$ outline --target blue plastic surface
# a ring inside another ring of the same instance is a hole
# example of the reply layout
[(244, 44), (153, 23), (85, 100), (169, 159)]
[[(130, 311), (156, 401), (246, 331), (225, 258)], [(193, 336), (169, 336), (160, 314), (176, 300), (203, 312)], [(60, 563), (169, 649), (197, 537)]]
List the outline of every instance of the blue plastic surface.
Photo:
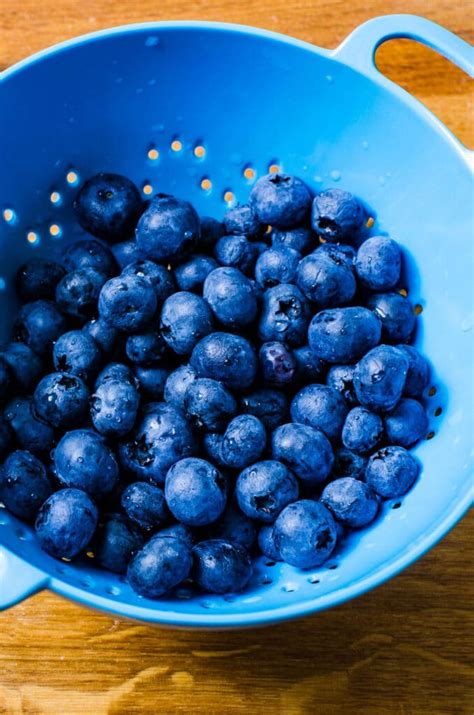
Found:
[[(78, 180), (102, 170), (126, 173), (140, 185), (191, 199), (200, 213), (222, 217), (230, 191), (236, 199), (246, 199), (253, 178), (245, 178), (244, 169), (252, 168), (258, 177), (273, 163), (304, 178), (314, 188), (337, 186), (356, 192), (376, 211), (379, 230), (388, 232), (404, 246), (410, 299), (424, 307), (416, 342), (436, 365), (436, 395), (426, 399), (434, 440), (420, 444), (415, 451), (423, 466), (421, 477), (396, 510), (387, 501), (380, 519), (370, 528), (353, 536), (324, 567), (306, 572), (260, 560), (250, 587), (243, 594), (232, 596), (193, 596), (183, 587), (176, 596), (155, 602), (140, 598), (115, 575), (95, 569), (93, 565), (57, 562), (40, 550), (30, 529), (0, 509), (0, 609), (45, 586), (81, 602), (127, 617), (178, 626), (221, 627), (259, 625), (309, 613), (341, 603), (383, 582), (419, 557), (453, 526), (472, 501), (472, 382), (469, 369), (473, 362), (472, 247), (472, 154), (418, 102), (378, 73), (374, 63), (375, 49), (388, 38), (407, 37), (429, 45), (472, 74), (472, 48), (447, 31), (422, 18), (404, 15), (377, 18), (356, 29), (336, 51), (328, 52), (294, 39), (251, 28), (209, 23), (159, 23), (113, 29), (64, 43), (26, 60), (3, 73), (0, 86), (0, 337), (6, 336), (15, 307), (13, 276), (17, 265), (31, 254), (52, 255), (60, 244), (82, 235), (72, 218), (71, 203)], [(210, 179), (211, 188), (201, 188), (202, 179)], [(444, 408), (441, 416), (433, 417), (437, 407)]]

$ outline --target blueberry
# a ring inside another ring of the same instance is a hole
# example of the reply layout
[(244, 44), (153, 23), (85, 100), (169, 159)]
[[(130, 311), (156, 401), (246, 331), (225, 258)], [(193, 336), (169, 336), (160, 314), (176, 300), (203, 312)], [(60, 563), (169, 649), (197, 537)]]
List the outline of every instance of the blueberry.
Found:
[(284, 507), (298, 498), (298, 485), (296, 479), (284, 464), (275, 460), (265, 460), (249, 466), (241, 472), (237, 479), (235, 491), (235, 495), (240, 508), (247, 516), (255, 520), (267, 523), (272, 523)]
[(317, 384), (310, 384), (299, 391), (292, 400), (290, 409), (292, 420), (322, 430), (329, 439), (335, 439), (339, 438), (348, 409), (343, 398), (338, 391), (328, 386)]
[(428, 428), (428, 420), (423, 406), (417, 400), (410, 398), (402, 398), (398, 403), (392, 412), (385, 416), (384, 421), (387, 440), (390, 444), (398, 445), (406, 448), (413, 445), (425, 436)]
[(145, 256), (153, 260), (178, 262), (192, 251), (199, 239), (200, 233), (199, 217), (190, 203), (165, 194), (158, 194), (152, 200), (149, 206), (139, 220), (136, 231), (136, 240), (139, 248)]
[(342, 441), (344, 446), (348, 449), (357, 453), (367, 453), (374, 449), (380, 442), (383, 436), (384, 426), (380, 416), (363, 407), (354, 407), (348, 414), (345, 421), (342, 432)]
[(398, 347), (408, 359), (408, 370), (404, 388), (404, 394), (410, 397), (420, 397), (427, 386), (429, 381), (430, 371), (429, 365), (425, 357), (420, 354), (413, 346), (400, 344)]
[(174, 273), (179, 290), (183, 291), (200, 292), (205, 281), (208, 275), (218, 267), (217, 261), (213, 257), (202, 255), (196, 255), (184, 263), (176, 267)]
[(297, 228), (282, 230), (274, 229), (271, 234), (272, 242), (272, 246), (275, 248), (283, 247), (293, 249), (302, 255), (306, 255), (316, 248), (317, 242), (317, 238), (310, 228), (302, 227)]
[(203, 459), (190, 457), (183, 459), (175, 463), (169, 470), (166, 476), (165, 487), (165, 497), (168, 507), (176, 519), (189, 526), (202, 526), (214, 522), (223, 512), (226, 504), (227, 494), (227, 485), (226, 480), (216, 467)]
[(151, 539), (167, 537), (171, 538), (175, 538), (183, 541), (191, 547), (193, 546), (194, 540), (194, 536), (192, 530), (188, 527), (183, 524), (178, 523), (159, 530)]
[(289, 413), (289, 408), (286, 396), (280, 391), (266, 388), (255, 391), (241, 399), (241, 408), (242, 412), (253, 415), (260, 419), (266, 428), (270, 430), (274, 429), (287, 420)]
[(6, 371), (3, 366), (4, 374), (4, 391), (9, 385), (11, 376), (13, 382), (19, 389), (27, 391), (35, 384), (42, 370), (42, 362), (40, 357), (29, 347), (22, 343), (12, 342), (2, 346), (0, 353), (0, 365), (6, 365)]
[(62, 256), (63, 263), (67, 271), (71, 271), (82, 268), (92, 268), (105, 275), (110, 277), (117, 273), (117, 264), (111, 249), (99, 241), (92, 239), (86, 239), (77, 241), (67, 246)]
[(140, 366), (138, 365), (134, 367), (134, 375), (138, 384), (139, 389), (145, 396), (154, 400), (162, 400), (164, 391), (165, 385), (170, 373), (168, 368), (160, 366)]
[(311, 215), (311, 221), (314, 231), (322, 238), (332, 243), (352, 243), (362, 229), (367, 217), (366, 211), (358, 199), (349, 192), (338, 189), (329, 189), (316, 195), (313, 201)]
[(326, 369), (326, 365), (324, 361), (319, 358), (310, 347), (309, 345), (304, 345), (293, 350), (293, 355), (296, 362), (296, 374), (297, 380), (301, 383), (306, 383), (319, 382), (325, 373)]
[(192, 572), (193, 578), (200, 588), (207, 592), (222, 594), (229, 592), (237, 592), (245, 588), (252, 574), (252, 568), (251, 561), (246, 550), (237, 544), (221, 539), (214, 539), (206, 541), (202, 541), (193, 548), (193, 568)]
[(91, 268), (82, 268), (67, 273), (58, 284), (56, 290), (56, 301), (61, 310), (68, 315), (77, 318), (92, 318), (97, 311), (97, 304), (101, 290), (106, 280), (106, 276)]
[(247, 204), (238, 205), (228, 210), (224, 217), (223, 222), (226, 233), (229, 234), (245, 235), (251, 239), (259, 236), (262, 227), (256, 212), (253, 207)]
[(79, 377), (86, 382), (92, 379), (98, 372), (102, 358), (99, 348), (94, 340), (86, 331), (80, 330), (74, 330), (63, 334), (59, 337), (54, 346), (53, 353), (53, 360), (56, 371), (69, 373)]
[(16, 274), (16, 292), (23, 303), (41, 299), (54, 299), (56, 286), (66, 272), (64, 268), (56, 262), (41, 258), (34, 258), (21, 265)]
[(154, 316), (157, 306), (157, 301), (155, 293), (149, 281), (133, 275), (123, 275), (111, 279), (105, 283), (100, 293), (98, 305), (100, 316), (117, 329), (129, 333), (139, 332), (147, 325)]
[(35, 524), (36, 535), (43, 550), (55, 557), (71, 559), (79, 554), (91, 540), (97, 525), (98, 517), (97, 507), (88, 495), (79, 489), (67, 488), (56, 492), (47, 499), (39, 510)]
[(350, 268), (353, 268), (356, 260), (356, 251), (352, 246), (344, 244), (325, 243), (319, 247), (313, 252), (318, 256), (325, 255), (338, 265), (343, 264)]
[(160, 327), (163, 338), (171, 349), (179, 355), (190, 354), (197, 342), (213, 331), (213, 321), (211, 309), (204, 299), (190, 292), (178, 292), (169, 297), (165, 302), (162, 309)]
[(227, 328), (239, 328), (250, 324), (255, 320), (257, 313), (257, 299), (252, 285), (248, 278), (238, 269), (230, 267), (220, 267), (212, 271), (205, 280), (203, 288), (203, 296), (211, 308), (218, 321)]
[(160, 361), (164, 356), (166, 349), (166, 345), (161, 335), (153, 330), (142, 334), (129, 335), (126, 341), (125, 348), (126, 355), (131, 363), (141, 365), (150, 365)]
[(334, 455), (333, 477), (352, 477), (356, 479), (364, 479), (366, 466), (368, 461), (367, 457), (356, 453), (343, 447), (342, 447), (335, 450)]
[(211, 252), (217, 242), (225, 233), (225, 229), (222, 223), (211, 217), (201, 217), (201, 236), (199, 246)]
[(211, 462), (221, 467), (226, 467), (226, 466), (222, 459), (221, 452), (223, 434), (216, 432), (206, 432), (203, 436), (202, 445), (204, 453)]
[(135, 482), (128, 485), (122, 494), (121, 501), (121, 505), (128, 518), (144, 530), (151, 530), (159, 527), (168, 520), (168, 512), (163, 491), (160, 487), (144, 482)]
[(156, 535), (131, 559), (127, 572), (127, 579), (133, 589), (139, 594), (148, 598), (156, 598), (163, 595), (186, 579), (190, 575), (192, 564), (191, 547), (182, 539)]
[(222, 539), (236, 545), (243, 547), (248, 550), (252, 548), (256, 539), (256, 529), (253, 522), (237, 508), (233, 506), (229, 506), (221, 517), (215, 522), (211, 526), (209, 530), (211, 538), (216, 539)]
[(354, 365), (333, 365), (329, 370), (326, 377), (326, 384), (339, 392), (345, 400), (348, 405), (352, 406), (356, 404), (357, 400), (353, 383), (353, 378), (355, 367)]
[(280, 283), (291, 283), (295, 281), (298, 264), (301, 259), (301, 254), (290, 248), (280, 247), (282, 248), (271, 248), (264, 251), (257, 260), (255, 268), (255, 277), (258, 283), (265, 289), (271, 288)]
[(282, 560), (280, 553), (276, 546), (274, 538), (274, 524), (270, 525), (265, 525), (261, 527), (258, 533), (258, 546), (263, 555), (268, 559), (275, 562)]
[(337, 534), (335, 522), (331, 514), (323, 504), (310, 500), (301, 500), (287, 506), (279, 515), (274, 525), (274, 538), (277, 550), (280, 552), (282, 559), (291, 565), (300, 568), (312, 568), (322, 565), (329, 557), (333, 551), (337, 540)]
[(154, 403), (149, 406), (130, 439), (126, 442), (121, 444), (119, 454), (122, 467), (135, 476), (142, 480), (162, 484), (170, 466), (177, 461), (194, 453), (197, 445), (190, 426), (181, 412), (164, 403)]
[(81, 489), (92, 497), (101, 498), (112, 491), (118, 479), (118, 467), (112, 452), (107, 446), (102, 436), (91, 430), (85, 429), (79, 429), (65, 433), (54, 450), (54, 464), (55, 472), (58, 482), (64, 487)]
[(309, 345), (318, 357), (330, 363), (349, 363), (354, 362), (379, 343), (381, 335), (381, 322), (369, 309), (358, 307), (339, 308), (321, 311), (314, 316), (309, 327), (308, 334)]
[(25, 304), (21, 309), (14, 324), (13, 330), (14, 338), (19, 342), (27, 344), (33, 351), (42, 356), (48, 353), (57, 339), (66, 329), (66, 322), (64, 317), (52, 301), (38, 300), (33, 302)]
[(296, 361), (291, 351), (281, 342), (274, 341), (264, 343), (261, 347), (259, 353), (259, 360), (261, 372), (264, 384), (271, 386), (283, 388), (291, 386), (295, 381), (297, 366)]
[(0, 413), (0, 462), (2, 462), (8, 453), (11, 449), (13, 440), (13, 435), (8, 421), (6, 420), (5, 416)]
[(94, 551), (96, 560), (101, 567), (118, 574), (122, 574), (126, 573), (128, 563), (133, 555), (143, 546), (143, 539), (140, 533), (120, 514), (112, 514), (106, 518), (104, 522), (99, 525), (94, 541)]
[(353, 270), (344, 262), (337, 263), (326, 254), (319, 254), (315, 252), (302, 259), (298, 265), (296, 283), (306, 297), (320, 308), (328, 308), (340, 306), (349, 303), (355, 295), (356, 287), (356, 282)]
[(299, 346), (305, 343), (310, 316), (310, 309), (307, 300), (298, 288), (291, 284), (280, 284), (264, 292), (263, 303), (259, 325), (259, 336), (262, 341), (278, 340), (286, 343), (291, 346)]
[(303, 222), (309, 213), (311, 202), (311, 195), (307, 186), (301, 179), (282, 173), (273, 173), (261, 177), (255, 184), (250, 193), (250, 202), (256, 212), (260, 222), (279, 228), (293, 228)]
[(197, 429), (208, 431), (220, 431), (224, 429), (228, 421), (235, 415), (237, 408), (235, 399), (226, 387), (219, 381), (207, 378), (198, 378), (189, 385), (184, 398), (184, 409), (188, 418)]
[(132, 235), (142, 208), (142, 202), (140, 194), (136, 186), (127, 178), (118, 174), (100, 173), (87, 180), (78, 193), (74, 202), (74, 208), (77, 219), (82, 228), (96, 237), (105, 239), (111, 242), (116, 242)]
[(249, 341), (242, 337), (228, 333), (215, 332), (203, 338), (195, 347), (190, 358), (190, 364), (199, 377), (207, 377), (222, 381), (228, 387), (232, 389), (244, 389), (249, 387), (255, 380), (257, 369), (257, 360), (255, 352)]
[(6, 421), (12, 430), (19, 447), (35, 454), (49, 453), (54, 443), (54, 431), (51, 426), (38, 418), (33, 409), (32, 399), (28, 397), (16, 397), (6, 405), (4, 415)]
[(193, 383), (197, 376), (194, 370), (188, 365), (182, 365), (168, 375), (164, 389), (164, 398), (167, 403), (178, 409), (184, 409), (184, 401), (187, 388)]
[(11, 513), (20, 518), (29, 521), (35, 518), (37, 511), (49, 496), (52, 490), (45, 467), (40, 460), (28, 451), (19, 450), (11, 453), (5, 461), (0, 472), (0, 498)]
[(84, 382), (78, 376), (55, 372), (44, 377), (37, 385), (33, 397), (34, 410), (39, 417), (55, 428), (66, 428), (74, 426), (80, 423), (86, 415), (88, 407), (89, 392)]
[(214, 248), (214, 255), (220, 265), (232, 267), (239, 269), (245, 274), (250, 274), (253, 270), (259, 254), (257, 246), (249, 241), (244, 235), (225, 235), (219, 239)]
[(376, 412), (389, 412), (395, 407), (402, 394), (408, 369), (408, 359), (400, 349), (386, 345), (380, 345), (367, 353), (357, 364), (354, 371), (353, 382), (357, 398), (361, 405)]
[(410, 301), (405, 297), (398, 293), (387, 293), (383, 294), (376, 294), (370, 297), (367, 302), (367, 307), (374, 311), (382, 323), (382, 338), (384, 342), (390, 343), (407, 342), (412, 334), (415, 324), (415, 316), (413, 307)]
[(343, 524), (351, 528), (359, 528), (368, 525), (376, 516), (378, 509), (378, 500), (373, 490), (365, 483), (353, 478), (348, 477), (337, 479), (326, 486), (321, 495), (321, 501), (332, 513), (335, 518)]
[(117, 342), (118, 331), (104, 320), (100, 318), (93, 318), (84, 325), (83, 330), (90, 335), (103, 353), (109, 356), (113, 351)]
[(261, 421), (253, 415), (239, 415), (231, 420), (228, 425), (224, 434), (221, 447), (221, 457), (224, 463), (229, 467), (241, 469), (258, 460), (262, 455), (265, 449), (266, 443), (266, 434), (265, 429)]
[(388, 446), (374, 453), (370, 458), (366, 469), (365, 478), (368, 485), (379, 495), (383, 498), (399, 497), (407, 492), (417, 478), (419, 469), (415, 459), (405, 448), (398, 446)]
[(175, 292), (175, 282), (172, 274), (170, 270), (149, 260), (137, 260), (128, 264), (122, 271), (122, 276), (134, 276), (148, 281), (151, 285), (155, 293), (158, 305), (160, 305), (170, 296)]
[(134, 238), (129, 240), (116, 243), (111, 246), (111, 250), (114, 256), (116, 263), (122, 271), (126, 266), (135, 261), (141, 260), (143, 257), (141, 252)]
[(12, 375), (10, 370), (7, 364), (3, 359), (0, 352), (0, 400), (4, 400), (8, 393), (11, 386), (12, 380)]
[(389, 290), (395, 286), (400, 278), (401, 264), (401, 253), (399, 245), (393, 240), (387, 237), (379, 236), (375, 236), (368, 239), (359, 247), (355, 264), (356, 273), (362, 284), (372, 290), (381, 291)]
[(136, 381), (129, 367), (121, 363), (112, 362), (105, 366), (97, 377), (95, 385), (96, 392), (100, 384), (110, 381), (128, 382), (135, 387)]
[(137, 416), (140, 398), (137, 389), (129, 381), (115, 380), (106, 380), (97, 385), (95, 392), (91, 398), (91, 416), (94, 427), (101, 435), (110, 438), (122, 437), (132, 430)]
[(296, 423), (287, 423), (277, 428), (272, 435), (271, 446), (273, 458), (282, 462), (300, 479), (308, 485), (315, 486), (325, 481), (331, 472), (334, 460), (333, 451), (330, 443), (326, 436), (319, 430), (307, 425)]

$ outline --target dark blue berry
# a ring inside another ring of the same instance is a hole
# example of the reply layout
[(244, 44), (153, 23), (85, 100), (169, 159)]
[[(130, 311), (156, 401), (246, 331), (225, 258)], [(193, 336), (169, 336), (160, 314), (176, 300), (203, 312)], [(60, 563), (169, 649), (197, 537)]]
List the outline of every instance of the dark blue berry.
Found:
[(276, 546), (274, 538), (274, 524), (270, 525), (265, 525), (261, 527), (258, 533), (258, 546), (263, 555), (268, 559), (275, 562), (282, 560), (280, 553)]
[(315, 250), (314, 254), (318, 256), (324, 255), (330, 258), (335, 263), (339, 265), (343, 264), (350, 268), (353, 268), (356, 260), (356, 251), (352, 246), (344, 244), (324, 243)]
[(256, 539), (256, 529), (253, 522), (237, 508), (233, 506), (229, 506), (221, 517), (215, 522), (211, 526), (209, 530), (211, 538), (216, 539), (222, 539), (236, 545), (241, 546), (248, 550), (253, 547)]
[(54, 299), (56, 286), (66, 272), (64, 268), (58, 263), (42, 258), (34, 258), (21, 265), (16, 274), (16, 287), (17, 293), (22, 302), (28, 302), (40, 299)]
[(78, 555), (87, 545), (91, 540), (97, 525), (98, 517), (97, 507), (88, 495), (79, 489), (67, 488), (52, 494), (43, 504), (38, 513), (35, 524), (36, 535), (43, 550), (55, 557), (71, 559)]
[(20, 518), (29, 521), (35, 518), (38, 510), (53, 491), (45, 468), (41, 461), (28, 451), (17, 450), (11, 453), (5, 461), (0, 472), (0, 498), (11, 513)]
[(317, 384), (311, 384), (301, 389), (293, 398), (290, 409), (292, 421), (309, 425), (323, 431), (328, 438), (333, 440), (339, 438), (348, 410), (346, 403), (338, 391), (328, 386)]
[(412, 334), (415, 324), (415, 315), (413, 307), (410, 301), (405, 297), (398, 293), (386, 293), (382, 294), (376, 294), (370, 297), (367, 302), (367, 306), (374, 312), (381, 321), (382, 325), (382, 340), (387, 343), (407, 342)]
[(430, 373), (430, 368), (426, 358), (419, 353), (414, 347), (409, 345), (400, 344), (396, 346), (398, 347), (408, 359), (408, 369), (404, 389), (404, 395), (411, 397), (419, 398), (428, 384)]
[(344, 446), (348, 449), (357, 453), (367, 453), (374, 449), (380, 442), (383, 435), (384, 426), (380, 416), (363, 407), (354, 407), (348, 414), (345, 421), (342, 432), (342, 441)]
[[(7, 366), (6, 375), (4, 379), (5, 391), (11, 382), (21, 390), (29, 391), (37, 381), (42, 369), (42, 362), (40, 357), (29, 347), (23, 343), (12, 342), (2, 346), (0, 352), (1, 364)], [(10, 382), (10, 375), (12, 379)]]
[(160, 361), (164, 356), (166, 349), (166, 345), (161, 335), (157, 332), (153, 331), (128, 336), (125, 346), (125, 351), (128, 358), (131, 363), (141, 365), (149, 365)]
[(56, 372), (45, 376), (38, 384), (33, 395), (34, 409), (37, 415), (42, 419), (55, 428), (68, 428), (79, 424), (86, 415), (88, 408), (89, 392), (84, 382), (78, 376)]
[(80, 268), (66, 274), (61, 280), (57, 286), (56, 291), (56, 301), (61, 310), (68, 315), (80, 319), (85, 319), (93, 317), (97, 312), (97, 304), (101, 290), (106, 280), (106, 276), (92, 268)]
[(134, 482), (126, 487), (121, 496), (121, 505), (128, 518), (144, 530), (148, 530), (157, 529), (168, 520), (169, 516), (165, 501), (163, 490), (159, 487), (145, 482)]
[(223, 224), (212, 217), (201, 217), (201, 236), (199, 244), (199, 247), (209, 251), (212, 251), (217, 242), (226, 232)]
[(118, 174), (106, 173), (100, 173), (86, 181), (81, 188), (74, 202), (74, 208), (77, 219), (82, 228), (96, 237), (105, 239), (111, 242), (122, 240), (132, 235), (142, 208), (142, 202), (140, 194), (136, 186), (127, 178)]
[(271, 248), (264, 251), (257, 260), (255, 268), (255, 277), (257, 281), (265, 290), (281, 283), (291, 283), (295, 281), (298, 264), (301, 259), (301, 254), (290, 248), (280, 247), (282, 248)]
[(293, 228), (303, 222), (308, 215), (311, 205), (311, 195), (307, 186), (302, 180), (296, 177), (281, 173), (273, 173), (261, 177), (252, 188), (250, 195), (250, 202), (256, 212), (261, 223), (266, 224), (279, 228)]
[(71, 271), (82, 268), (92, 268), (105, 275), (111, 277), (119, 271), (113, 254), (109, 247), (98, 241), (93, 239), (80, 240), (68, 245), (63, 253), (62, 258), (63, 263), (67, 271)]
[(387, 237), (379, 236), (375, 236), (368, 239), (359, 247), (355, 264), (356, 273), (362, 284), (372, 290), (381, 291), (389, 290), (395, 286), (399, 280), (401, 268), (401, 253), (399, 245), (393, 240)]
[(218, 466), (223, 467), (227, 466), (223, 461), (221, 455), (221, 450), (223, 437), (223, 433), (213, 432), (207, 432), (203, 435), (202, 442), (203, 451), (210, 461)]
[(218, 321), (227, 328), (240, 328), (253, 322), (257, 314), (257, 299), (252, 285), (248, 278), (238, 269), (230, 267), (220, 267), (210, 273), (205, 280), (203, 288), (203, 296), (211, 308)]
[(232, 234), (245, 235), (250, 238), (257, 237), (261, 230), (261, 224), (257, 214), (251, 205), (243, 204), (230, 209), (225, 215), (223, 221), (225, 230), (228, 235)]
[(296, 476), (304, 482), (310, 485), (318, 485), (325, 481), (331, 472), (334, 460), (333, 451), (330, 443), (326, 436), (319, 430), (307, 425), (296, 423), (287, 423), (277, 428), (273, 433), (271, 443), (272, 457), (287, 465)]
[(65, 433), (54, 450), (54, 465), (56, 477), (61, 486), (80, 489), (84, 491), (93, 497), (101, 498), (112, 491), (118, 479), (118, 467), (112, 452), (106, 444), (102, 436), (91, 430), (79, 429)]
[(171, 271), (163, 266), (157, 264), (150, 260), (137, 260), (128, 264), (122, 271), (122, 276), (134, 276), (148, 281), (151, 285), (155, 293), (158, 305), (160, 305), (170, 296), (175, 292), (175, 282)]
[(271, 386), (283, 388), (288, 387), (295, 382), (297, 368), (297, 364), (293, 353), (281, 342), (274, 341), (265, 343), (260, 347), (259, 356), (260, 370), (264, 384)]
[(310, 316), (310, 310), (308, 302), (302, 293), (294, 284), (279, 284), (264, 293), (259, 325), (259, 336), (262, 341), (269, 341), (276, 340), (284, 342), (291, 346), (298, 346), (305, 343)]
[(14, 434), (18, 446), (35, 454), (49, 453), (54, 443), (55, 436), (54, 431), (50, 425), (38, 418), (33, 409), (32, 399), (28, 397), (16, 397), (9, 402), (5, 407), (4, 418), (11, 428)]
[(166, 476), (165, 487), (165, 497), (168, 507), (176, 519), (189, 526), (201, 526), (209, 524), (217, 520), (224, 510), (227, 498), (227, 485), (226, 480), (216, 467), (202, 459), (190, 457), (176, 462), (169, 470)]
[(270, 430), (274, 429), (286, 421), (289, 416), (289, 407), (287, 398), (283, 393), (277, 390), (269, 389), (266, 388), (255, 391), (241, 399), (241, 408), (242, 412), (253, 415), (260, 419), (266, 428)]
[(356, 479), (364, 479), (366, 466), (368, 461), (367, 457), (351, 451), (343, 447), (335, 449), (334, 456), (333, 477), (352, 477)]
[(237, 407), (235, 399), (226, 387), (219, 381), (207, 378), (197, 378), (189, 385), (185, 394), (183, 407), (188, 418), (198, 430), (211, 431), (222, 431), (228, 422), (235, 414)]
[(109, 355), (113, 352), (118, 336), (118, 331), (104, 320), (100, 318), (94, 318), (84, 325), (83, 330), (91, 336), (100, 349), (105, 355)]
[(213, 539), (206, 541), (202, 541), (193, 548), (193, 566), (192, 575), (194, 580), (201, 589), (207, 592), (222, 594), (229, 592), (239, 592), (247, 585), (252, 573), (251, 561), (247, 552), (243, 547), (223, 539)]
[(105, 380), (96, 386), (95, 392), (91, 398), (91, 416), (94, 427), (99, 433), (108, 438), (122, 437), (132, 430), (137, 416), (140, 398), (138, 391), (131, 382), (119, 380)]
[(321, 495), (321, 501), (332, 513), (339, 522), (351, 528), (359, 528), (368, 525), (376, 516), (379, 504), (374, 491), (362, 481), (349, 477), (337, 479), (326, 486)]
[(158, 534), (151, 539), (141, 550), (136, 553), (130, 562), (127, 572), (127, 579), (133, 589), (139, 594), (147, 598), (158, 598), (177, 586), (190, 575), (192, 564), (191, 547), (184, 540), (167, 536), (162, 536)]
[(129, 333), (138, 332), (145, 328), (153, 317), (157, 307), (156, 293), (148, 280), (133, 275), (124, 275), (110, 279), (105, 283), (100, 293), (98, 304), (100, 316), (117, 329)]
[(376, 412), (389, 412), (395, 407), (402, 394), (408, 369), (408, 359), (400, 349), (386, 345), (381, 345), (369, 351), (357, 364), (354, 371), (353, 382), (357, 398), (360, 404)]
[(147, 258), (157, 261), (165, 261), (178, 262), (192, 251), (199, 239), (200, 233), (199, 217), (190, 203), (165, 194), (157, 194), (152, 200), (149, 206), (140, 218), (136, 230), (136, 240), (139, 248)]
[(111, 246), (111, 250), (114, 256), (116, 263), (122, 271), (126, 266), (135, 261), (141, 260), (143, 256), (134, 238), (129, 240), (116, 243)]
[(314, 231), (322, 238), (332, 243), (353, 243), (363, 227), (367, 217), (366, 211), (359, 200), (349, 192), (338, 189), (328, 189), (316, 195), (313, 201), (311, 215), (311, 221)]
[(319, 358), (310, 347), (309, 345), (304, 345), (293, 350), (293, 355), (296, 362), (296, 378), (299, 383), (308, 383), (319, 382), (324, 375), (327, 367), (324, 361)]
[(322, 311), (316, 314), (310, 324), (308, 332), (309, 345), (318, 357), (330, 363), (350, 363), (354, 362), (379, 343), (381, 335), (381, 321), (369, 310), (362, 307), (349, 307)]
[(99, 348), (93, 338), (85, 330), (74, 330), (63, 334), (59, 337), (54, 346), (53, 353), (53, 360), (55, 369), (59, 372), (69, 373), (77, 376), (87, 382), (97, 375), (102, 359), (102, 355)]
[(302, 255), (306, 255), (316, 248), (317, 244), (317, 238), (310, 228), (302, 227), (284, 230), (274, 229), (271, 234), (272, 242), (272, 246), (275, 248), (283, 247), (293, 249)]
[(183, 365), (178, 368), (169, 374), (164, 387), (164, 398), (167, 403), (178, 409), (184, 409), (184, 401), (186, 392), (189, 386), (193, 383), (197, 376), (194, 370), (188, 365)]
[(95, 390), (97, 390), (99, 385), (108, 381), (112, 381), (127, 382), (134, 386), (136, 382), (130, 367), (120, 363), (113, 362), (108, 364), (99, 374), (95, 383)]
[(93, 543), (95, 557), (100, 566), (115, 573), (122, 574), (126, 573), (127, 566), (131, 558), (143, 545), (143, 538), (137, 529), (132, 526), (121, 514), (112, 514), (106, 518), (104, 522), (99, 525)]
[(24, 343), (30, 347), (33, 351), (42, 356), (48, 353), (57, 339), (66, 329), (66, 322), (64, 317), (52, 301), (38, 300), (33, 302), (25, 304), (21, 309), (15, 322), (13, 329), (14, 338), (18, 341)]
[(326, 377), (326, 384), (339, 392), (345, 400), (347, 404), (351, 406), (356, 404), (357, 400), (353, 383), (353, 378), (355, 367), (354, 365), (333, 365), (329, 370)]
[(252, 243), (243, 235), (226, 235), (219, 239), (214, 248), (214, 255), (220, 265), (237, 268), (247, 275), (253, 271), (259, 252), (256, 244)]
[(202, 339), (195, 347), (192, 353), (190, 361), (191, 366), (200, 377), (207, 377), (221, 381), (231, 389), (244, 389), (249, 387), (255, 380), (257, 369), (257, 359), (254, 349), (248, 340), (242, 337), (228, 333), (214, 332)]
[(167, 367), (157, 366), (144, 366), (136, 365), (133, 371), (139, 390), (147, 397), (153, 400), (161, 400), (163, 396), (165, 385), (171, 371)]
[(387, 441), (391, 444), (409, 448), (425, 436), (428, 428), (428, 421), (425, 410), (421, 403), (414, 399), (410, 398), (402, 398), (398, 403), (392, 412), (385, 416), (384, 421)]
[(400, 446), (389, 446), (381, 449), (373, 454), (370, 458), (366, 469), (365, 478), (367, 483), (377, 494), (386, 499), (400, 496), (406, 493), (415, 481), (418, 475), (419, 467), (415, 459), (407, 450)]
[(293, 566), (300, 568), (312, 568), (322, 565), (329, 557), (334, 549), (337, 539), (336, 525), (331, 514), (325, 506), (320, 503), (310, 500), (302, 500), (288, 505), (279, 515), (274, 525), (274, 536), (276, 547), (283, 560)]
[(340, 306), (349, 303), (355, 295), (356, 287), (356, 282), (353, 269), (344, 262), (335, 262), (329, 255), (315, 252), (300, 260), (297, 271), (296, 283), (306, 297), (319, 308), (328, 308)]
[(241, 469), (258, 460), (262, 455), (266, 446), (266, 434), (265, 429), (261, 421), (253, 415), (239, 415), (231, 420), (227, 426), (222, 442), (220, 452), (222, 461), (229, 467)]
[(160, 324), (161, 333), (168, 346), (176, 353), (181, 355), (190, 354), (197, 342), (213, 331), (213, 321), (211, 309), (203, 298), (192, 293), (183, 291), (175, 293), (166, 300), (162, 309)]
[(241, 510), (249, 517), (255, 520), (267, 523), (272, 523), (284, 507), (298, 498), (298, 485), (294, 476), (283, 463), (275, 460), (265, 460), (249, 466), (240, 473), (236, 482), (235, 495)]
[(196, 255), (184, 263), (176, 267), (174, 273), (179, 290), (183, 291), (200, 292), (207, 276), (218, 267), (217, 261), (213, 257), (202, 255)]

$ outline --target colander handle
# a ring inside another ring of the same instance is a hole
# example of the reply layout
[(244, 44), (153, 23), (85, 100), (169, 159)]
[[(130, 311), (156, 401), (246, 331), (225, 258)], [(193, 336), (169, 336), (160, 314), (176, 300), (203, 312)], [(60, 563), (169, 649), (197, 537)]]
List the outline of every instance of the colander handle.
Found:
[(47, 586), (49, 580), (47, 575), (28, 564), (10, 551), (0, 547), (0, 611), (10, 607)]

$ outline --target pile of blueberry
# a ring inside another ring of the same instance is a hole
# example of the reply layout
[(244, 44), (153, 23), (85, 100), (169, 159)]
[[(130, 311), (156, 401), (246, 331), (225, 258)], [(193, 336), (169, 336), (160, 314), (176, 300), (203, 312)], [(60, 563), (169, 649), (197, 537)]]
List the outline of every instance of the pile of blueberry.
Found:
[(124, 574), (137, 593), (155, 599), (189, 578), (203, 591), (219, 593), (242, 590), (251, 577), (253, 554), (307, 569), (324, 564), (347, 530), (364, 527), (375, 519), (381, 500), (403, 495), (417, 479), (418, 464), (407, 449), (426, 435), (427, 419), (420, 398), (430, 376), (427, 361), (409, 344), (415, 325), (415, 311), (401, 286), (402, 253), (395, 240), (368, 231), (373, 222), (363, 204), (351, 194), (334, 188), (313, 195), (302, 180), (279, 172), (256, 181), (247, 204), (230, 209), (221, 221), (199, 217), (189, 202), (161, 193), (144, 204), (134, 183), (119, 175), (99, 174), (82, 185), (74, 205), (79, 225), (92, 236), (67, 246), (59, 261), (33, 258), (17, 270), (17, 293), (23, 304), (14, 323), (12, 341), (0, 348), (0, 399), (5, 403), (0, 419), (0, 499), (15, 516), (34, 523), (39, 544), (51, 555), (68, 560), (91, 552), (101, 567)]

